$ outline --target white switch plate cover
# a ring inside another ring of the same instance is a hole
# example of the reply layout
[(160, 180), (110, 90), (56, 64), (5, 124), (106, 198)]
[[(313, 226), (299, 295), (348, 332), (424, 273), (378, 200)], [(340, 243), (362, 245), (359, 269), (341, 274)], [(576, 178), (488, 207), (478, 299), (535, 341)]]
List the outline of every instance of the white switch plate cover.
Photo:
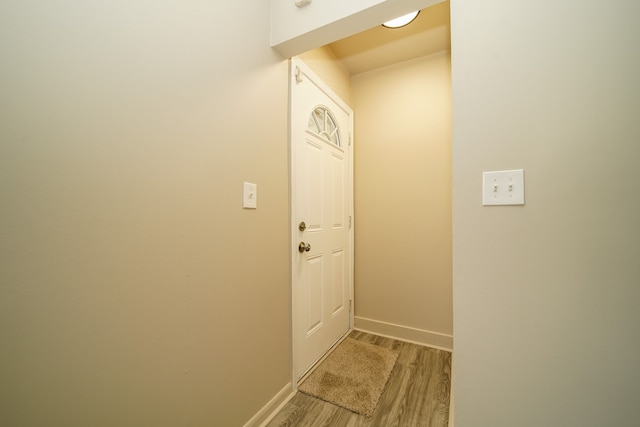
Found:
[(483, 206), (498, 205), (524, 205), (524, 169), (483, 172)]
[(243, 208), (252, 209), (257, 209), (257, 184), (247, 182), (243, 182)]

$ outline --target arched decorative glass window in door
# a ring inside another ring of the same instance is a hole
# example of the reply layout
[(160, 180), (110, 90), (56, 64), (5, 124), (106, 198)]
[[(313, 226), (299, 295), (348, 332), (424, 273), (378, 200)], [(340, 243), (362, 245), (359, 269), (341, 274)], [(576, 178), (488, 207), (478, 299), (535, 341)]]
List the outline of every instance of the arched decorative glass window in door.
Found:
[(321, 106), (317, 106), (313, 111), (310, 116), (308, 124), (308, 130), (322, 138), (338, 146), (341, 146), (338, 126), (334, 117), (328, 108)]

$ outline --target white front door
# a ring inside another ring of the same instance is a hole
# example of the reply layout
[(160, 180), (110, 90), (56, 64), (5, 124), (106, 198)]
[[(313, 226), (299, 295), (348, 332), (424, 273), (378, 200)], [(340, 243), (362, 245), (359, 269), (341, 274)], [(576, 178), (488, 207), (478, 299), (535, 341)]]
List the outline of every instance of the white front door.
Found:
[(352, 147), (353, 111), (301, 61), (295, 57), (291, 62), (290, 96), (292, 221), (292, 312), (294, 380), (298, 380), (350, 329), (352, 322), (353, 268), (353, 211)]

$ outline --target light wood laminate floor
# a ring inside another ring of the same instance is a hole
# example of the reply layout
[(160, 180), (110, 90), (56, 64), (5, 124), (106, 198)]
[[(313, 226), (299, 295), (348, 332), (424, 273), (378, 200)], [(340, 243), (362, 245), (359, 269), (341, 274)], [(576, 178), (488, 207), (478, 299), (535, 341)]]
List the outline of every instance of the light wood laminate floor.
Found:
[(399, 350), (400, 354), (375, 411), (371, 417), (362, 416), (332, 404), (299, 392), (283, 408), (268, 425), (268, 427), (287, 426), (332, 427), (353, 426), (418, 426), (443, 427), (448, 425), (449, 405), (451, 377), (451, 352), (444, 351), (357, 331), (353, 331), (348, 337), (369, 343)]

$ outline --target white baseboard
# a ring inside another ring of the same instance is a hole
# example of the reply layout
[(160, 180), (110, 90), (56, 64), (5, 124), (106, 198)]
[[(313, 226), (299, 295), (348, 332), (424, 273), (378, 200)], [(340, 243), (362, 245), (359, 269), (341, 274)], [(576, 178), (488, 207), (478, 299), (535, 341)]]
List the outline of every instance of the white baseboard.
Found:
[(263, 427), (267, 425), (284, 406), (287, 402), (288, 403), (295, 394), (292, 383), (289, 383), (280, 391), (259, 411), (243, 426), (246, 427), (251, 427), (258, 426)]
[(414, 343), (448, 351), (453, 351), (453, 336), (406, 326), (400, 325), (359, 317), (354, 318), (355, 324), (353, 329), (370, 333), (377, 335)]

